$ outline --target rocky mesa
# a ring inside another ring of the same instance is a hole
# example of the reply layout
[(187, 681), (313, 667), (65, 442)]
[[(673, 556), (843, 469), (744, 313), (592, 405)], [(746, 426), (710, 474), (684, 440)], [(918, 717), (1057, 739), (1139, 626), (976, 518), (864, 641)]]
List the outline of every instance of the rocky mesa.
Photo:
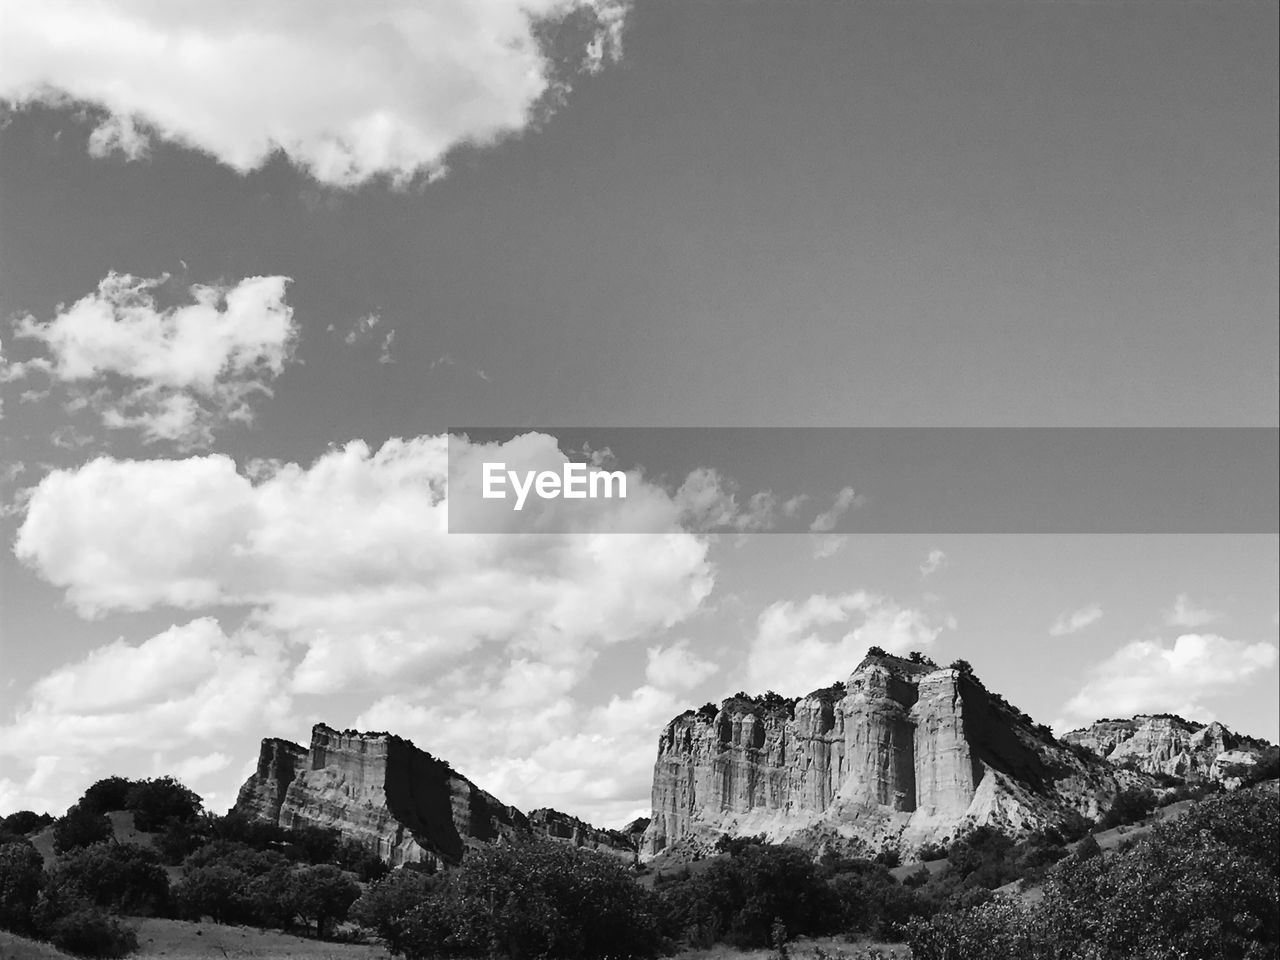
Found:
[(897, 846), (904, 854), (926, 843), (945, 841), (974, 826), (988, 824), (1011, 834), (1052, 823), (1074, 811), (1092, 818), (1109, 805), (1127, 775), (1085, 752), (1071, 750), (983, 685), (962, 662), (943, 669), (925, 658), (905, 659), (873, 649), (846, 680), (798, 699), (739, 696), (676, 716), (660, 734), (652, 791), (652, 821), (642, 839), (642, 859), (679, 851), (704, 852), (722, 835), (755, 835), (817, 849)]
[(1118, 766), (1154, 775), (1162, 774), (1192, 780), (1225, 781), (1229, 787), (1237, 770), (1254, 765), (1271, 744), (1266, 741), (1234, 733), (1218, 721), (1202, 724), (1169, 714), (1136, 715), (1129, 719), (1104, 719), (1064, 735), (1065, 742), (1084, 747)]
[(251, 818), (289, 828), (306, 826), (336, 829), (344, 838), (356, 841), (394, 866), (407, 862), (429, 862), (441, 867), (458, 863), (468, 847), (513, 837), (537, 835), (635, 860), (636, 841), (621, 832), (602, 830), (559, 811), (541, 809), (528, 816), (476, 786), (447, 763), (416, 747), (411, 741), (383, 732), (365, 733), (318, 724), (313, 727), (309, 749), (279, 738), (263, 739), (257, 768), (241, 788), (233, 810)]

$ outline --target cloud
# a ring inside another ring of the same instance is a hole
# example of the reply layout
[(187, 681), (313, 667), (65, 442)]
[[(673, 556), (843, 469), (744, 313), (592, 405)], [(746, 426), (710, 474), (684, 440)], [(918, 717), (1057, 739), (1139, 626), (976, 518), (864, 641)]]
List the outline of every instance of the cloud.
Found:
[(813, 539), (813, 555), (815, 559), (825, 559), (834, 555), (848, 542), (848, 536), (839, 534), (825, 534)]
[(1066, 718), (1059, 724), (1088, 722), (1103, 717), (1126, 717), (1139, 713), (1167, 712), (1207, 721), (1215, 716), (1206, 701), (1275, 668), (1277, 661), (1277, 645), (1270, 642), (1251, 643), (1229, 639), (1216, 634), (1188, 634), (1177, 637), (1171, 644), (1161, 640), (1141, 640), (1128, 643), (1094, 668), (1091, 677), (1065, 707)]
[(454, 0), (425, 4), (410, 0), (381, 0), (367, 3), (175, 4), (166, 0), (107, 0), (87, 5), (74, 0), (4, 1), (0, 52), (0, 97), (21, 104), (79, 102), (93, 105), (99, 122), (88, 140), (91, 154), (143, 158), (157, 139), (200, 150), (241, 173), (260, 167), (278, 150), (321, 183), (350, 188), (381, 174), (403, 183), (418, 172), (441, 175), (448, 151), (461, 144), (487, 144), (522, 130), (563, 97), (574, 78), (618, 57), (627, 4), (621, 0)]
[(40, 321), (29, 315), (16, 322), (16, 337), (39, 342), (47, 354), (6, 366), (0, 376), (9, 381), (41, 373), (74, 391), (70, 409), (93, 408), (108, 428), (140, 430), (147, 441), (170, 440), (190, 445), (210, 443), (214, 429), (233, 421), (252, 421), (252, 396), (270, 393), (270, 385), (289, 361), (296, 336), (292, 310), (284, 300), (288, 277), (249, 277), (232, 286), (198, 285), (189, 288), (193, 303), (164, 309), (156, 305), (155, 292), (168, 278), (144, 279), (112, 272), (99, 285), (97, 291), (56, 312), (52, 320)]
[[(163, 762), (163, 772), (177, 771), (194, 779), (220, 770), (228, 761), (219, 751), (191, 758), (193, 748), (222, 745), (229, 735), (274, 728), (290, 723), (291, 699), (284, 684), (288, 663), (283, 643), (250, 629), (227, 634), (215, 619), (203, 617), (172, 627), (135, 645), (120, 639), (96, 648), (79, 660), (50, 671), (31, 686), (10, 719), (0, 726), (0, 754), (7, 769), (29, 765), (34, 771), (25, 781), (0, 784), (0, 794), (10, 793), (11, 802), (62, 810), (87, 784), (86, 770), (102, 770), (116, 758), (132, 756), (135, 773), (144, 773), (141, 757)], [(180, 752), (186, 760), (173, 759)]]
[(774, 689), (782, 693), (801, 694), (844, 678), (873, 644), (898, 654), (931, 648), (944, 628), (955, 626), (949, 618), (940, 623), (921, 611), (901, 606), (890, 599), (863, 591), (839, 595), (814, 595), (802, 602), (783, 601), (772, 604), (760, 613), (748, 656), (745, 680), (752, 690)]
[(685, 528), (702, 532), (722, 531), (757, 532), (769, 529), (776, 522), (777, 500), (772, 493), (765, 491), (755, 493), (741, 506), (738, 502), (739, 487), (734, 481), (709, 468), (697, 468), (690, 473), (675, 492), (674, 499), (680, 511), (682, 524)]
[(667, 646), (654, 646), (647, 649), (648, 659), (645, 675), (648, 683), (657, 688), (667, 690), (686, 690), (694, 688), (719, 670), (716, 664), (699, 657), (690, 650), (688, 640), (681, 640)]
[(844, 487), (836, 496), (830, 509), (819, 514), (812, 522), (809, 529), (813, 532), (828, 533), (835, 529), (841, 517), (850, 509), (861, 504), (863, 498), (856, 494), (852, 487)]
[(1221, 618), (1221, 613), (1195, 605), (1186, 594), (1179, 594), (1175, 599), (1173, 606), (1164, 612), (1164, 618), (1167, 625), (1175, 627), (1189, 628), (1193, 629), (1205, 625)]
[(1076, 610), (1060, 614), (1050, 627), (1049, 632), (1051, 636), (1067, 636), (1078, 632), (1097, 622), (1103, 615), (1103, 609), (1096, 603), (1092, 603), (1087, 606)]
[(922, 576), (927, 577), (944, 567), (947, 563), (947, 556), (942, 550), (934, 548), (930, 550), (924, 561), (921, 563), (919, 568)]
[[(645, 794), (654, 725), (623, 730), (625, 716), (660, 716), (659, 725), (680, 709), (676, 697), (717, 669), (684, 643), (654, 640), (698, 610), (714, 584), (707, 539), (688, 533), (625, 534), (467, 535), (447, 533), (447, 437), (392, 440), (375, 450), (360, 442), (331, 450), (308, 466), (270, 461), (244, 465), (218, 455), (139, 461), (99, 458), (74, 469), (52, 470), (32, 489), (15, 548), (19, 557), (85, 615), (170, 608), (198, 611), (227, 604), (248, 608), (243, 627), (229, 635), (204, 616), (135, 645), (118, 640), (37, 681), (14, 722), (0, 731), (0, 751), (15, 751), (29, 767), (33, 751), (79, 758), (55, 788), (35, 793), (17, 772), (0, 792), (67, 803), (119, 751), (142, 751), (159, 724), (163, 749), (209, 758), (205, 735), (219, 715), (238, 729), (289, 736), (304, 716), (346, 723), (364, 694), (378, 697), (359, 715), (359, 725), (411, 735), (511, 803), (574, 801), (581, 815), (630, 811)], [(580, 708), (574, 701), (602, 649), (631, 641), (649, 641), (646, 678), (642, 688), (610, 707)], [(600, 509), (649, 509), (665, 529), (680, 511), (671, 492), (639, 482), (634, 505), (605, 500)], [(563, 456), (550, 436), (520, 437), (495, 451), (515, 463), (548, 463)], [(597, 741), (606, 753), (586, 761)]]
[[(78, 468), (52, 471), (33, 489), (14, 549), (19, 558), (51, 583), (63, 589), (83, 615), (164, 607), (196, 610), (217, 604), (248, 605), (257, 627), (295, 638), (307, 648), (294, 681), (301, 691), (320, 693), (361, 682), (411, 685), (440, 664), (485, 644), (506, 644), (505, 652), (572, 658), (582, 646), (619, 642), (669, 627), (690, 614), (710, 591), (713, 578), (705, 541), (687, 533), (641, 534), (594, 533), (516, 537), (447, 533), (447, 441), (444, 436), (388, 441), (376, 452), (360, 441), (328, 452), (311, 465), (254, 463), (251, 477), (222, 455), (147, 461), (94, 460)], [(638, 483), (626, 501), (593, 501), (599, 511), (652, 511), (655, 526), (673, 530), (677, 507), (665, 490)], [(565, 459), (551, 436), (527, 435), (498, 448), (467, 446), (469, 454), (546, 465)]]

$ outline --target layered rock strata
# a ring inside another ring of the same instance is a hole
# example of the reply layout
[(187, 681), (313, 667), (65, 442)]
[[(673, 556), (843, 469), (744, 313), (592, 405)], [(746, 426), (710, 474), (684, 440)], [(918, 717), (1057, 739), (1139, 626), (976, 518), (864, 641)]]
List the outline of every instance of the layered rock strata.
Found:
[(636, 861), (638, 848), (636, 838), (623, 831), (598, 828), (571, 815), (549, 808), (537, 808), (528, 814), (529, 826), (536, 835), (577, 847), (611, 855), (630, 863)]
[(703, 852), (722, 835), (756, 835), (818, 849), (828, 846), (911, 849), (954, 837), (975, 825), (992, 824), (1012, 834), (1055, 822), (1073, 811), (1093, 817), (1110, 802), (1119, 785), (1108, 765), (1076, 755), (984, 687), (964, 669), (938, 669), (933, 663), (877, 654), (866, 657), (847, 681), (792, 702), (777, 698), (735, 698), (675, 717), (660, 734), (652, 791), (652, 819), (641, 845), (642, 859), (677, 850)]
[(1105, 719), (1066, 734), (1063, 741), (1087, 748), (1114, 764), (1150, 774), (1162, 774), (1190, 780), (1223, 780), (1232, 767), (1254, 763), (1270, 744), (1263, 740), (1236, 734), (1219, 722), (1201, 724), (1173, 715), (1138, 715), (1130, 719)]
[(531, 832), (528, 820), (520, 811), (499, 801), (440, 760), (415, 747), (411, 742), (390, 734), (341, 731), (319, 724), (313, 727), (310, 748), (273, 738), (263, 740), (258, 768), (240, 790), (234, 811), (288, 828), (306, 826), (336, 829), (346, 839), (355, 840), (393, 865), (409, 862), (459, 863), (467, 846)]

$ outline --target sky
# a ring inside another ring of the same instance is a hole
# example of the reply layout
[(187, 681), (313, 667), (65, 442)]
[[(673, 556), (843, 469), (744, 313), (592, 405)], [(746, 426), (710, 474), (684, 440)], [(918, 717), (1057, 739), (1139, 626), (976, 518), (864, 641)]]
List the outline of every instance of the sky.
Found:
[[(2, 2), (0, 17), (0, 808), (63, 811), (99, 776), (175, 774), (225, 811), (268, 735), (306, 742), (311, 723), (391, 730), (416, 741), (510, 804), (556, 807), (611, 827), (645, 812), (658, 731), (677, 712), (743, 689), (797, 695), (847, 676), (870, 645), (970, 661), (989, 687), (1060, 732), (1095, 718), (1164, 710), (1280, 740), (1275, 511), (1254, 530), (1179, 525), (1145, 533), (906, 524), (891, 533), (859, 530), (877, 491), (813, 436), (795, 444), (766, 429), (700, 447), (656, 431), (634, 467), (638, 503), (676, 526), (664, 533), (606, 533), (629, 519), (605, 504), (593, 530), (536, 535), (448, 533), (449, 430), (504, 427), (523, 456), (551, 465), (565, 458), (555, 428), (606, 428), (1245, 427), (1277, 427), (1277, 7), (1270, 3), (862, 2), (511, 0), (299, 4), (141, 0)], [(1216, 502), (1232, 502), (1275, 461), (1265, 454), (1186, 468)], [(1040, 483), (1047, 502), (1068, 497), (1078, 473)], [(950, 460), (940, 455), (921, 468), (945, 491)]]

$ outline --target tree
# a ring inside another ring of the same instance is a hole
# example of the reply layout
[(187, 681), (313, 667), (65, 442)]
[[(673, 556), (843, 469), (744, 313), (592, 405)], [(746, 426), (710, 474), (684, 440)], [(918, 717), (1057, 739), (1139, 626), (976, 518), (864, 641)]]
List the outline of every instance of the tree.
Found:
[(360, 897), (360, 886), (336, 866), (325, 864), (294, 868), (290, 880), (294, 893), (294, 900), (298, 914), (305, 920), (314, 922), (317, 935), (323, 937), (328, 935), (334, 923), (345, 920), (351, 905)]
[(0, 820), (0, 833), (8, 832), (19, 837), (24, 837), (54, 822), (54, 818), (47, 813), (37, 814), (29, 810), (15, 812)]
[(96, 906), (118, 913), (150, 915), (163, 912), (168, 903), (169, 887), (168, 875), (155, 851), (137, 845), (107, 842), (76, 849), (61, 856), (50, 871), (48, 883), (50, 890), (67, 892), (73, 896), (79, 896)]
[(78, 804), (83, 809), (100, 814), (126, 809), (128, 793), (136, 783), (132, 780), (118, 776), (111, 776), (97, 781), (86, 789)]
[(370, 886), (352, 907), (351, 914), (362, 927), (374, 932), (383, 939), (392, 954), (398, 955), (404, 952), (407, 935), (414, 910), (425, 901), (433, 886), (433, 881), (429, 875), (415, 870), (399, 869)]
[(54, 848), (57, 853), (64, 853), (82, 847), (105, 841), (113, 837), (113, 831), (110, 823), (104, 814), (73, 805), (64, 816), (55, 821), (53, 828)]
[(6, 929), (21, 933), (29, 933), (33, 928), (32, 914), (44, 881), (42, 857), (32, 845), (24, 840), (0, 845), (0, 929)]
[(199, 796), (171, 776), (134, 782), (129, 789), (126, 798), (126, 808), (133, 811), (136, 829), (143, 831), (156, 831), (162, 829), (168, 821), (189, 822), (196, 819), (204, 804)]

